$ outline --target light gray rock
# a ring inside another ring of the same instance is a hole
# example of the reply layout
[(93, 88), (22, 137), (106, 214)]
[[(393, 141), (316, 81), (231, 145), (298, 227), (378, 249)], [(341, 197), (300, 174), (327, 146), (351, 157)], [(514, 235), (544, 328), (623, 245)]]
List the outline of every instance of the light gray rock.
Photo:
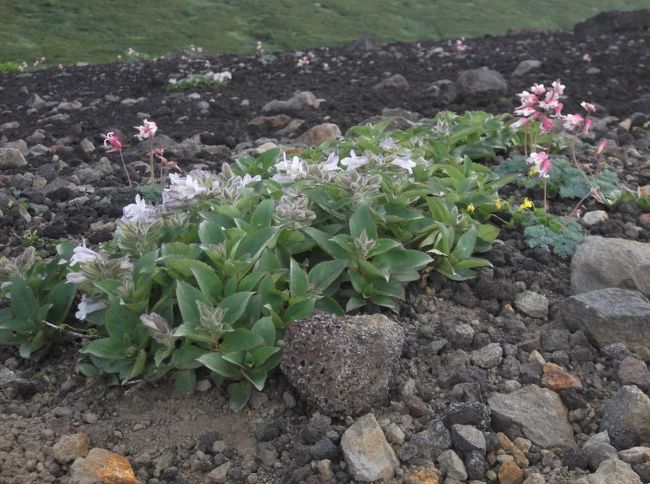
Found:
[(650, 442), (650, 398), (637, 387), (633, 385), (625, 385), (605, 404), (599, 429), (608, 431), (611, 442), (617, 449), (624, 449), (635, 446), (642, 442)]
[(650, 357), (650, 301), (639, 292), (620, 288), (609, 288), (596, 290), (567, 298), (558, 307), (558, 318), (571, 330), (583, 330), (585, 334), (601, 348), (614, 343), (623, 343), (631, 350), (644, 358)]
[(7, 122), (0, 125), (0, 132), (4, 132), (13, 130), (19, 128), (20, 124), (19, 122), (15, 121), (13, 122)]
[(285, 348), (281, 365), (283, 373), (301, 397), (316, 405), (323, 413), (353, 415), (362, 413), (385, 399), (388, 393), (388, 385), (401, 353), (404, 336), (403, 328), (382, 314), (338, 317), (323, 313), (317, 313), (308, 318), (293, 322), (287, 329), (285, 335)]
[(477, 451), (485, 455), (487, 445), (483, 433), (475, 427), (470, 425), (456, 424), (451, 427), (451, 436), (454, 447), (464, 452)]
[(584, 445), (582, 451), (588, 461), (589, 467), (592, 471), (595, 471), (603, 461), (612, 458), (617, 459), (617, 450), (610, 444), (610, 440), (607, 430), (591, 436)]
[(311, 128), (300, 136), (296, 141), (309, 146), (317, 146), (326, 141), (331, 141), (340, 138), (342, 135), (340, 128), (334, 123), (322, 123)]
[(14, 148), (0, 148), (0, 168), (14, 168), (21, 167), (27, 165), (27, 161), (23, 155), (18, 149)]
[(526, 478), (523, 483), (524, 484), (546, 484), (546, 480), (542, 474), (536, 473), (528, 473)]
[(575, 480), (576, 484), (643, 484), (638, 475), (634, 472), (630, 465), (617, 459), (608, 459), (601, 463), (596, 472), (586, 477)]
[(618, 452), (618, 457), (623, 461), (631, 465), (636, 464), (642, 464), (646, 462), (650, 462), (650, 447), (638, 446)]
[(617, 238), (605, 238), (598, 236), (588, 236), (577, 246), (571, 262), (571, 285), (573, 294), (578, 294), (604, 288), (616, 287), (637, 290), (650, 297), (650, 244), (641, 242)]
[(485, 94), (506, 94), (508, 89), (507, 83), (503, 76), (498, 72), (485, 67), (476, 69), (461, 71), (458, 76), (456, 84), (460, 91), (470, 95)]
[(608, 220), (609, 217), (606, 211), (602, 210), (594, 210), (585, 213), (581, 219), (582, 223), (587, 226), (591, 226), (604, 221)]
[(318, 109), (320, 105), (321, 100), (316, 98), (312, 92), (308, 91), (303, 91), (296, 94), (290, 99), (285, 101), (281, 100), (272, 100), (262, 107), (262, 112), (266, 114), (275, 114), (286, 113), (288, 114), (305, 109)]
[(63, 435), (52, 447), (53, 455), (56, 461), (61, 464), (65, 464), (71, 462), (80, 457), (85, 457), (88, 452), (89, 438), (87, 434), (82, 433), (81, 433)]
[(517, 67), (512, 73), (512, 77), (519, 77), (523, 76), (527, 74), (533, 70), (540, 68), (542, 64), (542, 62), (538, 60), (524, 60), (519, 63)]
[(46, 103), (38, 94), (34, 93), (32, 93), (26, 103), (25, 103), (27, 107), (37, 109), (39, 109), (45, 105)]
[(465, 482), (468, 477), (464, 463), (456, 453), (451, 449), (442, 452), (438, 457), (439, 468), (445, 473), (448, 479), (454, 479), (458, 481)]
[(24, 140), (20, 139), (15, 141), (6, 143), (3, 148), (14, 148), (19, 150), (24, 157), (26, 157), (29, 155), (30, 151), (27, 144)]
[(455, 101), (458, 97), (458, 92), (455, 84), (450, 80), (446, 79), (442, 79), (432, 83), (425, 91), (428, 92), (434, 97), (446, 103), (451, 103)]
[(499, 343), (491, 343), (477, 350), (473, 351), (470, 355), (470, 359), (472, 363), (486, 369), (493, 368), (500, 365), (503, 353), (503, 349)]
[(545, 319), (548, 315), (549, 300), (546, 296), (528, 290), (524, 292), (517, 294), (515, 301), (515, 305), (519, 311), (533, 318)]
[(229, 461), (220, 465), (211, 471), (207, 476), (210, 482), (217, 484), (227, 483), (227, 475), (232, 465)]
[(509, 425), (514, 425), (520, 428), (524, 436), (535, 444), (543, 448), (550, 448), (557, 447), (564, 448), (575, 447), (575, 443), (572, 426), (568, 422), (568, 412), (557, 393), (550, 390), (533, 385), (529, 385), (507, 394), (496, 393), (488, 398), (488, 403), (493, 413), (493, 424), (500, 430), (506, 430)]
[(83, 152), (87, 154), (91, 153), (95, 151), (95, 147), (93, 143), (87, 138), (85, 138), (81, 141), (80, 146)]
[(633, 384), (638, 386), (642, 389), (646, 390), (650, 389), (650, 372), (645, 362), (631, 356), (627, 356), (620, 364), (617, 373), (620, 381), (624, 384)]
[(410, 85), (407, 79), (403, 75), (399, 74), (393, 74), (380, 82), (373, 86), (373, 89), (393, 89), (406, 90), (410, 89)]
[(372, 482), (380, 479), (388, 480), (393, 477), (399, 462), (392, 448), (388, 443), (374, 415), (368, 414), (359, 419), (345, 431), (341, 439), (341, 448), (350, 474), (355, 480), (363, 482)]

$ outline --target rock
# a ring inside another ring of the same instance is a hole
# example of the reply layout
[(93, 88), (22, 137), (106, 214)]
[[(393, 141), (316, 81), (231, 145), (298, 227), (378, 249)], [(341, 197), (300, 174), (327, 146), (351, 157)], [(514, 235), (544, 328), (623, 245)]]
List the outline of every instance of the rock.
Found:
[(473, 480), (483, 480), (486, 472), (486, 463), (484, 458), (484, 454), (478, 451), (473, 451), (465, 454), (465, 461), (464, 461), (469, 478)]
[(533, 70), (540, 68), (542, 64), (542, 62), (538, 60), (525, 60), (521, 61), (511, 75), (513, 77), (519, 77), (524, 76)]
[(489, 407), (477, 401), (471, 401), (467, 402), (453, 402), (450, 404), (445, 417), (445, 422), (449, 425), (458, 424), (473, 425), (482, 430), (488, 430), (491, 420), (491, 415)]
[(15, 141), (6, 143), (3, 148), (14, 148), (19, 150), (24, 157), (27, 157), (30, 153), (30, 148), (29, 150), (27, 143), (23, 140), (22, 139)]
[(399, 74), (394, 74), (385, 79), (373, 86), (373, 89), (387, 89), (385, 88), (393, 89), (406, 90), (410, 89), (410, 85), (407, 79), (403, 75)]
[(624, 289), (611, 288), (597, 290), (567, 298), (558, 306), (558, 319), (562, 321), (572, 330), (581, 330), (601, 348), (612, 343), (624, 343), (630, 349), (644, 358), (650, 357), (650, 302), (640, 292)]
[(467, 95), (473, 96), (479, 94), (506, 94), (508, 90), (508, 86), (506, 81), (502, 75), (498, 72), (485, 67), (480, 67), (482, 68), (460, 71), (456, 84), (460, 91)]
[(598, 236), (588, 236), (577, 246), (571, 262), (571, 285), (573, 294), (580, 294), (599, 289), (615, 287), (636, 290), (650, 297), (650, 243), (646, 243), (617, 238), (605, 238)]
[(359, 419), (345, 431), (341, 439), (341, 448), (351, 476), (355, 479), (362, 482), (370, 482), (382, 479), (388, 480), (392, 478), (399, 463), (393, 450), (388, 443), (373, 414), (367, 414)]
[(637, 31), (647, 31), (650, 27), (650, 12), (647, 9), (643, 10), (602, 12), (574, 26), (574, 33), (579, 36), (595, 38), (600, 37), (606, 34), (625, 33), (629, 33)]
[(475, 331), (470, 325), (465, 323), (461, 323), (450, 328), (447, 333), (447, 338), (450, 343), (455, 347), (460, 348), (465, 348), (469, 347), (472, 343), (475, 335)]
[(251, 150), (251, 154), (254, 156), (258, 156), (272, 149), (277, 149), (278, 147), (279, 146), (272, 142), (266, 142), (262, 144)]
[(515, 305), (519, 311), (533, 318), (545, 319), (548, 315), (549, 302), (547, 297), (536, 293), (532, 291), (525, 291), (525, 292), (517, 294), (515, 301)]
[(434, 468), (427, 468), (408, 475), (404, 479), (404, 484), (440, 484), (442, 479), (440, 471)]
[(581, 220), (583, 224), (589, 227), (598, 223), (604, 222), (609, 219), (607, 212), (603, 210), (594, 210), (585, 213), (582, 217)]
[(561, 399), (555, 392), (533, 385), (528, 385), (508, 394), (502, 394), (496, 393), (488, 398), (488, 403), (493, 413), (493, 425), (506, 429), (510, 425), (514, 425), (520, 428), (524, 436), (535, 444), (543, 448), (551, 448), (556, 447), (567, 448), (576, 446), (572, 428), (568, 421), (568, 412)]
[(451, 429), (451, 436), (454, 447), (466, 453), (473, 451), (478, 451), (484, 455), (487, 447), (485, 437), (481, 431), (470, 425), (454, 424)]
[(55, 443), (52, 449), (55, 460), (62, 465), (75, 460), (80, 457), (85, 457), (88, 452), (89, 438), (87, 434), (82, 433), (64, 435)]
[(342, 136), (340, 129), (336, 124), (330, 123), (325, 123), (314, 126), (297, 138), (296, 142), (310, 146), (318, 146), (324, 142), (336, 140)]
[(646, 483), (650, 482), (650, 462), (645, 462), (647, 463), (640, 464), (636, 464), (633, 466), (633, 470), (639, 475), (644, 483)]
[(432, 94), (431, 95), (446, 104), (453, 103), (458, 97), (458, 92), (456, 87), (453, 81), (447, 79), (444, 79), (433, 82), (425, 91)]
[(207, 476), (210, 482), (218, 484), (222, 484), (227, 482), (227, 475), (232, 465), (230, 461), (220, 465), (211, 471)]
[(13, 148), (0, 148), (0, 168), (14, 168), (21, 167), (27, 165), (27, 161), (19, 149)]
[(14, 130), (20, 127), (20, 123), (15, 121), (13, 122), (7, 122), (0, 125), (0, 132), (4, 132)]
[(366, 52), (377, 51), (381, 49), (381, 45), (374, 37), (367, 35), (361, 35), (355, 39), (347, 46), (347, 50), (355, 52)]
[(576, 480), (576, 484), (643, 484), (638, 475), (633, 471), (630, 465), (617, 459), (607, 459), (600, 465), (595, 473), (583, 478)]
[(618, 458), (616, 449), (611, 445), (608, 433), (605, 431), (594, 435), (588, 439), (583, 446), (582, 451), (583, 454), (587, 460), (589, 468), (593, 471), (595, 471), (603, 461), (612, 458)]
[(416, 452), (415, 456), (419, 459), (434, 461), (444, 450), (450, 449), (452, 445), (452, 441), (450, 433), (444, 425), (442, 421), (436, 419), (428, 423), (426, 428), (414, 435), (409, 443), (416, 447)]
[(634, 385), (625, 385), (606, 403), (602, 411), (602, 419), (600, 425), (600, 430), (607, 430), (612, 443), (617, 449), (624, 449), (637, 445), (641, 442), (650, 442), (650, 398)]
[(546, 484), (546, 480), (542, 474), (536, 473), (528, 473), (526, 479), (524, 480), (524, 484)]
[(546, 363), (543, 368), (542, 385), (547, 388), (556, 392), (569, 389), (582, 390), (582, 384), (579, 378), (571, 374), (561, 367), (553, 363)]
[(39, 109), (45, 105), (46, 103), (38, 94), (34, 93), (32, 93), (29, 98), (26, 102), (25, 105), (30, 108)]
[(262, 112), (268, 114), (277, 114), (284, 113), (288, 114), (305, 109), (318, 109), (320, 104), (321, 100), (317, 99), (313, 93), (308, 91), (304, 91), (296, 94), (293, 97), (286, 101), (276, 100), (271, 101), (262, 108)]
[(438, 461), (440, 468), (446, 475), (448, 479), (454, 479), (463, 482), (467, 480), (468, 476), (464, 463), (456, 453), (452, 450), (445, 450), (438, 457)]
[(634, 447), (618, 452), (618, 458), (625, 462), (629, 464), (642, 464), (646, 462), (650, 462), (650, 447), (644, 447), (640, 446), (638, 447)]
[(95, 147), (93, 143), (87, 138), (85, 138), (81, 141), (80, 146), (83, 152), (87, 154), (91, 153), (95, 151)]
[(128, 460), (124, 457), (120, 455), (101, 448), (92, 448), (86, 458), (79, 458), (74, 461), (70, 468), (70, 484), (139, 484)]
[(361, 413), (386, 398), (388, 391), (388, 385), (401, 352), (404, 338), (403, 328), (382, 314), (356, 316), (336, 317), (330, 314), (318, 313), (306, 319), (295, 321), (287, 328), (285, 336), (285, 349), (281, 366), (284, 375), (302, 397), (315, 405), (327, 414), (338, 414), (353, 415)]
[(622, 384), (633, 384), (638, 386), (642, 389), (646, 390), (650, 389), (650, 372), (646, 364), (642, 361), (629, 355), (620, 364), (618, 370), (618, 377)]
[(248, 123), (247, 127), (250, 132), (258, 136), (276, 131), (288, 125), (292, 118), (284, 113), (272, 116), (257, 116)]
[(529, 461), (522, 450), (518, 447), (503, 433), (497, 433), (497, 438), (499, 443), (499, 447), (505, 451), (514, 458), (514, 460), (518, 465), (522, 467), (526, 467), (529, 465)]
[(499, 484), (522, 484), (524, 480), (524, 474), (522, 470), (514, 461), (506, 461), (500, 465), (498, 474)]
[(473, 351), (470, 355), (470, 359), (472, 363), (486, 369), (493, 368), (500, 365), (503, 353), (503, 349), (499, 343), (491, 343), (478, 350)]
[(384, 432), (387, 439), (389, 443), (400, 445), (404, 443), (405, 439), (405, 435), (401, 428), (395, 423), (391, 423), (385, 427)]

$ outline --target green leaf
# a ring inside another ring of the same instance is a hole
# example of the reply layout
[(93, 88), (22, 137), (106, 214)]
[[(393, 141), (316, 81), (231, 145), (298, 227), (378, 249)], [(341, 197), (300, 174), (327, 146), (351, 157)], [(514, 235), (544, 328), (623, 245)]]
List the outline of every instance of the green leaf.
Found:
[(69, 284), (64, 281), (62, 281), (55, 285), (47, 296), (46, 302), (52, 305), (47, 314), (47, 318), (50, 323), (57, 325), (61, 324), (66, 318), (69, 312), (76, 293), (77, 287), (73, 284)]
[(119, 300), (114, 299), (111, 303), (105, 314), (105, 325), (108, 335), (115, 340), (123, 341), (126, 346), (132, 339), (132, 335), (136, 334), (136, 329), (142, 328), (146, 334), (147, 330), (139, 320), (139, 315), (131, 311), (124, 306), (120, 304)]
[(174, 256), (162, 258), (161, 262), (166, 266), (172, 269), (186, 279), (191, 276), (194, 268), (199, 269), (207, 272), (214, 271), (212, 267), (202, 261)]
[(279, 229), (278, 227), (266, 227), (258, 231), (249, 234), (244, 237), (237, 248), (235, 256), (236, 258), (241, 259), (248, 255), (252, 260), (256, 260), (264, 249), (273, 242)]
[(237, 292), (223, 299), (219, 305), (225, 311), (224, 322), (228, 324), (235, 324), (244, 313), (247, 305), (254, 292)]
[(156, 262), (158, 255), (158, 251), (157, 249), (141, 256), (134, 264), (133, 271), (133, 282), (137, 287), (141, 278), (146, 278), (150, 276), (156, 266)]
[(126, 348), (124, 342), (115, 338), (110, 337), (92, 341), (84, 348), (80, 350), (83, 353), (87, 353), (101, 358), (114, 359), (122, 359), (126, 358), (125, 352)]
[(459, 260), (464, 259), (471, 256), (474, 251), (474, 248), (476, 244), (477, 236), (477, 232), (475, 227), (471, 227), (470, 229), (463, 234), (458, 240), (451, 254), (454, 257)]
[(238, 378), (241, 376), (240, 369), (238, 366), (223, 359), (221, 353), (213, 352), (202, 355), (197, 360), (212, 371), (226, 378)]
[(249, 330), (242, 328), (238, 328), (233, 331), (225, 334), (220, 346), (220, 350), (225, 353), (237, 352), (242, 351), (246, 351), (265, 344), (265, 341), (263, 337)]
[(229, 405), (232, 410), (237, 413), (246, 405), (250, 397), (251, 393), (251, 385), (247, 380), (246, 382), (234, 383), (229, 385), (227, 389), (230, 398), (229, 401)]
[(352, 258), (351, 252), (347, 251), (339, 245), (331, 240), (330, 240), (332, 236), (327, 233), (311, 227), (307, 227), (302, 229), (321, 249), (334, 259), (339, 259), (343, 260)]
[(89, 363), (79, 363), (77, 366), (79, 372), (85, 376), (92, 379), (96, 379), (101, 376), (101, 372), (98, 368), (93, 365)]
[(325, 296), (318, 299), (315, 304), (315, 310), (317, 310), (341, 316), (344, 314), (344, 311), (336, 300), (329, 296)]
[(194, 370), (190, 369), (183, 370), (177, 370), (175, 373), (175, 389), (179, 392), (187, 395), (191, 395), (194, 391), (196, 383), (196, 375)]
[(340, 259), (336, 260), (322, 262), (316, 265), (310, 270), (308, 275), (310, 290), (311, 293), (320, 294), (324, 292), (338, 278), (348, 265), (349, 261), (345, 259)]
[(304, 318), (312, 314), (314, 309), (315, 301), (313, 298), (310, 298), (290, 305), (287, 309), (284, 316), (284, 321), (289, 322), (298, 319)]
[(38, 300), (31, 289), (23, 279), (20, 278), (15, 280), (11, 283), (11, 306), (13, 314), (18, 320), (31, 321), (38, 326), (43, 318), (41, 307)]
[(353, 238), (357, 238), (365, 231), (367, 236), (371, 239), (377, 239), (377, 228), (367, 204), (363, 204), (354, 212), (350, 219), (350, 233)]
[(242, 374), (248, 381), (252, 383), (255, 388), (259, 391), (262, 391), (264, 387), (268, 373), (261, 369), (248, 369), (246, 370), (242, 370)]
[(354, 296), (356, 297), (351, 297), (348, 301), (346, 305), (345, 311), (350, 312), (365, 306), (366, 304), (365, 300), (361, 298)]
[(250, 350), (251, 359), (254, 367), (258, 367), (267, 361), (270, 357), (282, 349), (281, 348), (272, 346), (263, 346), (265, 347), (260, 347)]
[(199, 225), (199, 231), (198, 229), (199, 238), (202, 244), (219, 244), (225, 241), (226, 239), (225, 233), (222, 227), (216, 223), (207, 220), (203, 220)]
[(431, 263), (433, 259), (425, 253), (417, 250), (396, 248), (378, 256), (373, 259), (373, 264), (380, 268), (388, 268), (391, 273), (400, 272), (410, 270), (418, 270)]
[(209, 305), (214, 305), (214, 301), (210, 297), (184, 281), (178, 280), (176, 288), (176, 295), (183, 322), (192, 323), (196, 324), (200, 322), (199, 312), (197, 303), (202, 302)]
[(197, 360), (209, 351), (192, 345), (186, 345), (174, 350), (172, 355), (171, 362), (176, 368), (186, 370), (198, 368), (202, 364)]
[(270, 226), (272, 222), (275, 211), (275, 205), (273, 199), (266, 199), (259, 204), (255, 209), (251, 217), (251, 223), (253, 226), (264, 227)]
[(271, 317), (267, 316), (260, 319), (251, 328), (252, 332), (262, 337), (267, 344), (271, 345), (275, 344), (276, 334), (276, 329)]
[(290, 264), (290, 291), (291, 295), (295, 297), (299, 297), (306, 296), (308, 290), (309, 284), (308, 275), (296, 261), (291, 257)]
[(128, 378), (129, 381), (141, 375), (144, 371), (146, 366), (147, 357), (147, 353), (143, 348), (139, 352), (137, 357), (134, 363)]
[(215, 301), (218, 301), (223, 296), (223, 283), (221, 279), (211, 267), (200, 267), (192, 267), (191, 271), (201, 291)]

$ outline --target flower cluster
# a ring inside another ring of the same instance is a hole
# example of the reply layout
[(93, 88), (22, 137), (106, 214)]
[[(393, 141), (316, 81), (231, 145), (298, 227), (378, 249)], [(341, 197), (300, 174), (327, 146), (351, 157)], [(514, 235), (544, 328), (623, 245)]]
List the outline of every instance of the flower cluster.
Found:
[(158, 130), (157, 124), (155, 122), (145, 119), (142, 125), (134, 127), (139, 130), (136, 136), (142, 142), (144, 139), (153, 138)]
[(528, 158), (527, 157), (527, 162), (532, 165), (530, 172), (531, 175), (538, 174), (540, 178), (548, 178), (550, 169), (552, 168), (552, 164), (546, 152), (532, 152)]
[(564, 94), (565, 86), (557, 79), (549, 89), (542, 84), (535, 84), (530, 88), (530, 92), (524, 91), (517, 95), (522, 103), (514, 110), (514, 114), (521, 117), (513, 126), (517, 128), (528, 124), (532, 121), (537, 120), (541, 123), (541, 133), (546, 134), (552, 131), (555, 119), (563, 122), (563, 127), (570, 131), (581, 129), (585, 136), (591, 127), (592, 121), (588, 116), (596, 111), (595, 105), (583, 101), (581, 105), (587, 114), (583, 115), (579, 114), (562, 115), (563, 103), (559, 100)]

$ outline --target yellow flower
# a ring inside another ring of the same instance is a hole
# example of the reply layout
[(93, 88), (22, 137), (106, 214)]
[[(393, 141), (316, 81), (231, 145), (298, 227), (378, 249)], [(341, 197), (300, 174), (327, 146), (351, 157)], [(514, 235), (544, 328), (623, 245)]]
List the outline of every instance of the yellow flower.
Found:
[(534, 204), (526, 197), (522, 203), (518, 206), (522, 209), (533, 208), (534, 206)]
[(475, 207), (471, 202), (466, 208), (467, 212), (472, 213), (474, 212), (476, 208)]
[(529, 176), (533, 176), (539, 173), (539, 169), (537, 167), (533, 166), (529, 171)]
[(495, 201), (495, 208), (498, 210), (502, 208), (503, 204), (499, 197)]

